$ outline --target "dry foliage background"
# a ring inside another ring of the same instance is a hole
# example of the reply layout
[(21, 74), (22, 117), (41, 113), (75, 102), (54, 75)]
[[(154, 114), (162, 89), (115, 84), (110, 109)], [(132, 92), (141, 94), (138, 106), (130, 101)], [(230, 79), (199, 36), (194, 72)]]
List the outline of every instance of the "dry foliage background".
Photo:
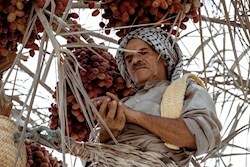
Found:
[[(200, 162), (200, 166), (244, 166), (246, 167), (250, 165), (249, 159), (250, 147), (249, 136), (250, 126), (250, 112), (249, 108), (250, 98), (250, 84), (249, 80), (250, 74), (250, 4), (249, 0), (233, 0), (229, 1), (223, 0), (203, 0), (204, 5), (201, 10), (202, 22), (195, 24), (189, 22), (187, 30), (183, 31), (177, 41), (182, 48), (184, 55), (185, 72), (192, 72), (202, 78), (207, 85), (208, 90), (216, 104), (217, 112), (223, 126), (221, 134), (223, 139), (221, 148), (205, 155), (197, 157), (197, 161)], [(28, 123), (28, 127), (35, 128), (43, 125), (48, 126), (48, 108), (52, 100), (51, 94), (53, 93), (58, 75), (55, 60), (55, 56), (51, 53), (53, 46), (55, 49), (55, 40), (59, 42), (58, 46), (64, 46), (62, 38), (63, 34), (59, 32), (53, 32), (57, 35), (55, 39), (50, 39), (51, 35), (47, 35), (42, 44), (41, 40), (39, 45), (44, 48), (42, 52), (38, 53), (32, 58), (28, 58), (27, 62), (21, 61), (14, 66), (11, 73), (5, 72), (3, 78), (9, 77), (5, 86), (5, 93), (14, 101), (14, 108), (11, 115), (19, 124), (25, 124), (25, 119)], [(97, 24), (101, 18), (91, 16), (91, 10), (87, 9), (80, 5), (78, 1), (73, 1), (71, 9), (80, 14), (79, 22), (81, 23), (84, 33), (90, 37), (98, 44), (104, 42), (106, 46), (117, 48), (116, 40), (117, 40), (113, 32), (107, 37)], [(110, 48), (111, 53), (115, 53), (115, 49)], [(21, 53), (25, 55), (25, 49)], [(31, 114), (27, 121), (26, 117), (29, 117), (29, 113)]]

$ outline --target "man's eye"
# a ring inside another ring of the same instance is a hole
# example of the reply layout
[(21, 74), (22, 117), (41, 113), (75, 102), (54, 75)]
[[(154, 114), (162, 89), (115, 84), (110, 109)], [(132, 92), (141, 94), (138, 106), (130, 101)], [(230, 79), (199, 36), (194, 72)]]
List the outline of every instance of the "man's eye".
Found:
[(126, 59), (127, 63), (131, 63), (131, 59), (127, 59), (127, 61)]
[(130, 63), (132, 59), (131, 56), (127, 56), (125, 59), (126, 62), (129, 63)]
[(139, 54), (143, 55), (147, 54), (147, 52), (139, 52)]

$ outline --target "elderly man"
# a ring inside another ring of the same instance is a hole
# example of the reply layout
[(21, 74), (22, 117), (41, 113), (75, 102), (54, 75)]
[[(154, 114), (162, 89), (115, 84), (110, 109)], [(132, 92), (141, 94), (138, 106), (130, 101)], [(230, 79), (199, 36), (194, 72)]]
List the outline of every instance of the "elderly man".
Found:
[[(161, 117), (160, 106), (163, 94), (167, 87), (175, 80), (179, 78), (182, 72), (182, 54), (177, 44), (170, 38), (166, 32), (160, 29), (152, 28), (140, 28), (131, 32), (122, 39), (117, 54), (117, 60), (120, 71), (125, 80), (134, 87), (136, 91), (136, 95), (121, 100), (117, 99), (113, 94), (107, 92), (107, 97), (103, 100), (97, 102), (100, 114), (105, 122), (119, 142), (135, 146), (140, 148), (145, 151), (153, 151), (162, 153), (165, 157), (161, 160), (166, 164), (171, 164), (175, 166), (187, 166), (191, 159), (192, 155), (199, 155), (210, 151), (219, 146), (221, 140), (220, 135), (221, 125), (216, 115), (213, 101), (205, 89), (198, 85), (190, 79), (187, 80), (187, 86), (185, 94), (180, 118), (165, 118)], [(101, 125), (100, 142), (110, 142), (110, 136)], [(179, 149), (173, 149), (166, 146), (165, 142), (175, 145)]]

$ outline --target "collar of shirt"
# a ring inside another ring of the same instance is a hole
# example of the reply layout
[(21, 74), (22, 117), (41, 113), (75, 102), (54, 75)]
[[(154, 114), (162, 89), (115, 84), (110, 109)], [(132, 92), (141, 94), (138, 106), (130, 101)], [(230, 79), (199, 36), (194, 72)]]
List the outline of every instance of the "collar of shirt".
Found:
[[(166, 80), (150, 80), (146, 82), (144, 87), (136, 92), (135, 96), (134, 94), (133, 97), (134, 97), (138, 95), (146, 93), (148, 90), (154, 87), (156, 87), (162, 85), (166, 85), (166, 87), (170, 85), (170, 81)], [(130, 98), (131, 96), (127, 96), (129, 97), (124, 97), (124, 98), (120, 100), (123, 102), (124, 102)]]
[(158, 86), (162, 84), (166, 84), (167, 86), (171, 83), (167, 80), (150, 80), (146, 82), (144, 87), (137, 92), (144, 91), (146, 91), (156, 86)]

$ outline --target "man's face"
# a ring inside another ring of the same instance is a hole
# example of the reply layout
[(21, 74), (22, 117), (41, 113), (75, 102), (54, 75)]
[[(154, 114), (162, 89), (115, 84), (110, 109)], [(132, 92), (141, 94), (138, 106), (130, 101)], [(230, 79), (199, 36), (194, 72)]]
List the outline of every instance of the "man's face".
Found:
[(143, 41), (139, 39), (131, 39), (128, 43), (125, 49), (130, 50), (132, 51), (125, 51), (124, 54), (124, 58), (129, 74), (136, 85), (136, 86), (140, 88), (144, 86), (146, 81), (151, 80), (165, 80), (166, 78), (166, 73), (165, 69), (164, 60), (160, 58), (158, 54), (146, 43)]

